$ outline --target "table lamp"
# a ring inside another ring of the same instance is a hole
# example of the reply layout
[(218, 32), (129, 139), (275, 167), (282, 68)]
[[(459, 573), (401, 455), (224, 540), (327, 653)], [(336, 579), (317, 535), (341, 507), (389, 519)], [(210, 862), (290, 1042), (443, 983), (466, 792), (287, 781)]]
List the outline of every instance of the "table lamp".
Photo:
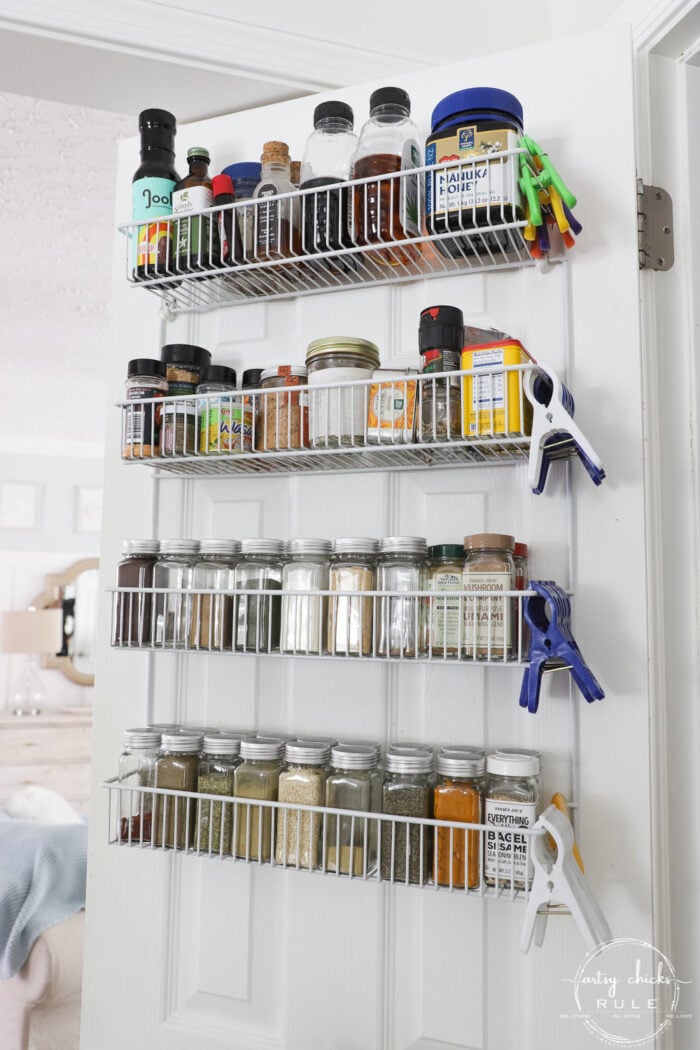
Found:
[(36, 658), (39, 654), (58, 653), (62, 646), (63, 616), (61, 608), (33, 611), (3, 612), (0, 616), (0, 651), (9, 654), (23, 653), (26, 657), (20, 678), (10, 690), (9, 707), (18, 716), (39, 714), (48, 694), (36, 665)]

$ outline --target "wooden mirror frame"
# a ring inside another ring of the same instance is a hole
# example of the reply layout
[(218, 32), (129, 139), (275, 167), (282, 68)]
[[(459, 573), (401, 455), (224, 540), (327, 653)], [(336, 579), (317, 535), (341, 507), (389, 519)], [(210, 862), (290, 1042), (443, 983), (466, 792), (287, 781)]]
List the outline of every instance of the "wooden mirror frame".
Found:
[[(75, 582), (78, 576), (84, 572), (99, 569), (99, 558), (86, 558), (76, 562), (62, 573), (56, 574), (46, 574), (46, 589), (31, 602), (30, 608), (40, 609), (57, 608), (61, 607), (63, 588), (67, 585)], [(94, 686), (94, 676), (78, 671), (73, 664), (71, 657), (45, 654), (42, 657), (42, 667), (60, 670), (65, 676), (78, 685), (89, 686)]]

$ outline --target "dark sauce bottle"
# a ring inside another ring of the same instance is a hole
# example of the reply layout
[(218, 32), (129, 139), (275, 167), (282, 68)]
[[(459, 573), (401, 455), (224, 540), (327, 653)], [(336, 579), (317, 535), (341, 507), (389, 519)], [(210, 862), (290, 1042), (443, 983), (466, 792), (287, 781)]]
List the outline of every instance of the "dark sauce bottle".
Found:
[(301, 168), (301, 190), (318, 189), (319, 192), (302, 195), (302, 250), (306, 253), (324, 252), (350, 246), (352, 242), (349, 236), (349, 201), (347, 188), (331, 189), (334, 185), (347, 182), (350, 176), (351, 160), (357, 146), (357, 137), (353, 131), (353, 112), (350, 106), (340, 101), (328, 101), (318, 105), (314, 112), (314, 131), (307, 141)]
[(179, 178), (174, 166), (174, 139), (176, 132), (176, 119), (170, 112), (159, 109), (146, 109), (139, 114), (139, 129), (141, 136), (141, 162), (132, 179), (132, 219), (145, 222), (134, 231), (133, 275), (136, 280), (167, 275), (169, 258), (170, 225), (167, 219), (172, 210), (172, 191)]

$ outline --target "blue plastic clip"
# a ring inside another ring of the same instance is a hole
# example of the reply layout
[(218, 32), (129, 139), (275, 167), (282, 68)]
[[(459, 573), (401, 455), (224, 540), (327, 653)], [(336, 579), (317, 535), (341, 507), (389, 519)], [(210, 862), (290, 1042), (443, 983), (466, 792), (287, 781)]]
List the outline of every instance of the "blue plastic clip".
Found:
[(530, 581), (527, 588), (537, 593), (523, 599), (524, 617), (530, 628), (529, 664), (522, 681), (519, 704), (533, 714), (538, 708), (542, 676), (546, 664), (553, 661), (562, 662), (568, 668), (580, 691), (589, 703), (604, 698), (604, 691), (587, 665), (572, 634), (570, 622), (571, 609), (569, 599), (565, 592), (552, 581)]

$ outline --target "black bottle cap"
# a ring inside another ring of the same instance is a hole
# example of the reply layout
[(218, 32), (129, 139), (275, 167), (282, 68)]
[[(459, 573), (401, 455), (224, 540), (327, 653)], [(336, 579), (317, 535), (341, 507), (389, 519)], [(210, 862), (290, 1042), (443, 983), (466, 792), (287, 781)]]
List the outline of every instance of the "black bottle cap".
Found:
[(440, 558), (447, 558), (457, 560), (464, 560), (464, 549), (462, 544), (441, 544), (439, 545), (429, 546), (427, 553), (429, 559)]
[(174, 132), (176, 129), (176, 117), (171, 113), (163, 109), (157, 109), (156, 108), (143, 110), (139, 115), (139, 131), (152, 127), (160, 127), (169, 129)]
[(204, 368), (202, 374), (200, 382), (203, 383), (213, 382), (231, 384), (235, 389), (237, 377), (235, 369), (226, 366), (216, 365), (211, 365)]
[(339, 101), (326, 101), (316, 106), (313, 119), (315, 128), (321, 120), (332, 118), (345, 120), (349, 121), (352, 127), (354, 120), (354, 116), (352, 108), (346, 103)]
[(375, 90), (370, 97), (370, 115), (376, 107), (387, 105), (398, 105), (404, 107), (410, 115), (411, 108), (410, 97), (406, 91), (397, 87), (386, 87)]
[(208, 350), (194, 345), (184, 344), (168, 344), (162, 347), (161, 356), (161, 360), (167, 364), (177, 364), (194, 365), (203, 368), (209, 366), (211, 359), (211, 354)]
[(127, 379), (136, 376), (159, 376), (165, 378), (167, 369), (164, 362), (154, 359), (133, 359), (128, 363), (127, 370)]
[(176, 118), (168, 111), (160, 109), (146, 109), (139, 114), (139, 129), (141, 136), (141, 148), (161, 148), (174, 151), (174, 137), (176, 133)]
[(433, 349), (463, 350), (464, 344), (464, 329), (463, 314), (460, 309), (452, 306), (440, 305), (423, 309), (420, 314), (419, 337), (419, 349), (420, 353)]
[(242, 388), (258, 388), (260, 385), (262, 375), (264, 370), (255, 368), (256, 369), (247, 369), (242, 374)]

